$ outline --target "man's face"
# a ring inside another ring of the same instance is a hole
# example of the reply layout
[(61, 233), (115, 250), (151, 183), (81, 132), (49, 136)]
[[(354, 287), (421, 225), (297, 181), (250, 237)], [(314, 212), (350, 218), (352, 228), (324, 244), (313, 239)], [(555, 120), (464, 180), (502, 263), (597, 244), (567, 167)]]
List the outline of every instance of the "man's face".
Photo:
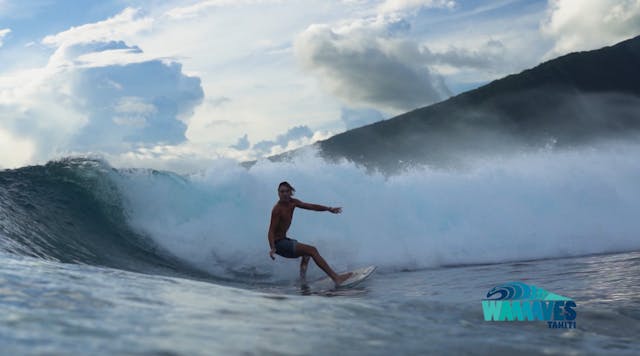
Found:
[(291, 189), (288, 187), (283, 185), (278, 188), (278, 194), (281, 201), (289, 201), (291, 197)]

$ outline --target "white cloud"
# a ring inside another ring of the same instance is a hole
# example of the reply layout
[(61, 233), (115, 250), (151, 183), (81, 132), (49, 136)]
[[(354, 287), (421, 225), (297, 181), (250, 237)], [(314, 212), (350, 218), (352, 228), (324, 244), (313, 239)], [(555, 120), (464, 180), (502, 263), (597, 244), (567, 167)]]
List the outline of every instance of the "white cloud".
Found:
[[(76, 108), (88, 114), (89, 122), (78, 134), (72, 145), (81, 149), (98, 149), (117, 152), (130, 149), (138, 145), (175, 144), (186, 141), (185, 133), (188, 126), (181, 119), (191, 116), (195, 106), (199, 105), (203, 97), (200, 78), (183, 75), (181, 64), (173, 62), (167, 63), (155, 60), (138, 63), (91, 68), (78, 68), (71, 90), (76, 98)], [(113, 82), (118, 83), (120, 87), (113, 86)]]
[[(172, 0), (165, 2), (140, 2), (142, 9), (128, 8), (102, 21), (77, 26), (46, 37), (21, 53), (30, 60), (19, 68), (36, 67), (28, 70), (0, 69), (0, 115), (5, 132), (33, 143), (35, 161), (68, 151), (99, 150), (124, 162), (178, 164), (183, 159), (203, 163), (213, 154), (245, 160), (255, 154), (246, 144), (275, 140), (289, 128), (304, 125), (313, 133), (271, 147), (271, 154), (346, 128), (358, 126), (442, 99), (450, 94), (441, 76), (446, 74), (447, 84), (465, 82), (478, 83), (524, 67), (513, 64), (516, 52), (533, 65), (543, 50), (533, 51), (540, 41), (540, 14), (524, 12), (517, 16), (476, 22), (486, 12), (495, 12), (496, 6), (467, 6), (465, 2), (438, 0), (317, 0), (301, 1), (255, 0)], [(18, 63), (19, 56), (3, 51), (5, 62)], [(523, 25), (524, 13), (533, 25)], [(501, 1), (515, 7), (521, 2)], [(14, 33), (24, 33), (12, 24)], [(544, 11), (543, 3), (535, 11)], [(119, 147), (100, 146), (111, 143)]]
[[(42, 41), (43, 44), (57, 48), (55, 53), (51, 57), (49, 61), (49, 67), (62, 67), (72, 65), (68, 59), (77, 57), (72, 53), (69, 53), (74, 46), (83, 44), (100, 43), (105, 43), (126, 40), (138, 33), (152, 29), (153, 19), (149, 17), (142, 17), (138, 9), (130, 8), (126, 8), (120, 13), (106, 20), (71, 28), (58, 34), (46, 36)], [(91, 63), (99, 61), (98, 56), (89, 54), (80, 60)], [(104, 57), (116, 60), (112, 52), (105, 51), (101, 51), (100, 57)], [(135, 55), (130, 57), (135, 61), (141, 61)], [(104, 65), (110, 64), (107, 58), (103, 64)], [(116, 54), (122, 55), (122, 51)], [(119, 64), (123, 64), (121, 59)]]
[(279, 154), (309, 145), (317, 141), (326, 139), (334, 135), (336, 132), (324, 131), (322, 130), (314, 132), (307, 126), (302, 125), (291, 128), (285, 133), (278, 135), (274, 141), (268, 140), (259, 142), (252, 146), (252, 148), (254, 155), (252, 158), (261, 158)]
[(152, 18), (148, 17), (141, 17), (139, 9), (127, 8), (118, 14), (106, 20), (71, 28), (67, 30), (54, 35), (46, 36), (41, 43), (57, 47), (68, 46), (81, 43), (102, 42), (106, 42), (129, 37), (141, 31), (150, 30), (153, 22)]
[[(0, 154), (0, 165), (4, 166), (11, 165), (17, 162), (28, 163), (38, 163), (64, 154), (69, 151), (67, 143), (73, 136), (87, 121), (87, 117), (73, 109), (72, 100), (64, 91), (65, 76), (52, 76), (47, 78), (48, 83), (33, 91), (28, 90), (23, 93), (13, 93), (20, 95), (11, 99), (11, 104), (0, 103), (0, 115), (5, 134), (0, 140), (8, 140), (7, 146), (16, 146), (16, 151), (11, 150), (5, 151), (6, 147), (0, 148), (8, 155)], [(15, 157), (11, 156), (15, 153)]]
[(257, 4), (278, 3), (282, 2), (282, 0), (204, 0), (191, 5), (173, 8), (165, 13), (167, 16), (173, 19), (185, 19), (197, 17), (209, 9), (217, 7), (249, 5)]
[(421, 9), (422, 8), (454, 8), (456, 5), (456, 1), (450, 0), (387, 0), (378, 6), (378, 12), (382, 14), (392, 13), (399, 12), (407, 12)]
[(285, 148), (289, 146), (290, 142), (294, 141), (293, 142), (301, 140), (308, 139), (312, 137), (314, 133), (309, 127), (305, 126), (297, 126), (289, 129), (286, 133), (278, 135), (275, 141), (263, 141), (256, 143), (253, 147), (255, 150), (261, 153), (270, 153), (276, 145), (281, 147), (279, 148)]
[(612, 44), (640, 34), (640, 0), (596, 0), (584, 1), (562, 0), (549, 0), (547, 17), (542, 24), (542, 32), (554, 40), (555, 44), (548, 56), (555, 56), (574, 51), (593, 49)]
[(0, 29), (0, 47), (4, 46), (3, 45), (3, 38), (11, 32), (11, 29), (7, 29), (9, 28), (5, 29)]
[(103, 67), (115, 65), (123, 65), (135, 63), (140, 63), (156, 59), (158, 59), (130, 48), (125, 48), (121, 49), (117, 49), (88, 53), (75, 57), (76, 67)]
[(123, 40), (145, 27), (151, 20), (141, 20), (131, 8), (107, 20), (74, 28), (45, 38), (42, 42), (53, 47), (55, 51), (45, 66), (34, 69), (0, 73), (0, 115), (5, 136), (22, 138), (20, 142), (32, 142), (28, 163), (37, 163), (71, 153), (95, 152), (114, 153), (130, 150), (134, 147), (171, 143), (175, 144), (185, 141), (186, 124), (179, 119), (190, 116), (203, 97), (200, 79), (184, 75), (181, 64), (146, 55), (139, 47), (125, 45)]
[[(230, 155), (225, 152), (219, 152), (215, 146), (204, 144), (194, 144), (190, 142), (186, 142), (178, 145), (159, 145), (139, 147), (129, 151), (121, 153), (103, 153), (103, 156), (113, 165), (118, 167), (135, 168), (148, 168), (164, 170), (168, 170), (180, 173), (192, 173), (210, 165), (215, 160)], [(232, 158), (243, 159), (245, 156), (240, 155)]]
[(417, 43), (394, 34), (404, 31), (407, 24), (404, 20), (379, 17), (371, 20), (357, 20), (336, 28), (332, 28), (326, 25), (312, 25), (296, 39), (295, 46), (296, 54), (304, 67), (317, 76), (329, 91), (352, 106), (366, 105), (385, 111), (402, 112), (439, 101), (447, 97), (450, 93), (441, 77), (433, 73), (427, 65), (425, 54)]
[(14, 137), (10, 132), (3, 130), (0, 126), (0, 169), (15, 168), (22, 166), (30, 162), (35, 151), (35, 146), (33, 142), (27, 139)]
[(502, 69), (506, 67), (509, 59), (506, 46), (500, 41), (496, 40), (490, 40), (474, 48), (450, 46), (446, 50), (440, 51), (431, 51), (426, 45), (423, 49), (426, 59), (429, 64), (434, 64), (441, 72), (448, 73), (455, 72), (464, 69), (474, 69), (487, 70)]
[[(187, 121), (189, 125), (187, 136), (190, 141), (199, 143), (214, 142), (225, 148), (236, 143), (237, 138), (247, 134), (254, 142), (273, 139), (285, 128), (302, 124), (319, 130), (328, 120), (337, 119), (340, 113), (340, 103), (333, 96), (317, 90), (317, 82), (297, 67), (291, 44), (293, 36), (306, 28), (313, 18), (331, 19), (342, 16), (343, 7), (333, 1), (293, 1), (280, 4), (276, 1), (241, 1), (236, 5), (198, 7), (198, 11), (189, 12), (189, 18), (166, 16), (167, 8), (151, 13), (155, 19), (152, 33), (139, 33), (131, 43), (139, 46), (152, 56), (179, 58), (188, 73), (193, 73), (202, 79), (202, 86), (207, 97)], [(216, 97), (230, 100), (216, 101)]]
[[(23, 152), (30, 153), (19, 155), (22, 159), (29, 157), (28, 163), (34, 163), (49, 159), (66, 151), (65, 145), (71, 138), (75, 132), (87, 122), (87, 117), (82, 113), (75, 110), (73, 103), (75, 99), (71, 94), (70, 85), (71, 77), (68, 72), (52, 72), (44, 68), (17, 71), (0, 76), (0, 122), (7, 138), (12, 142), (22, 142), (21, 147), (28, 147)], [(9, 162), (16, 162), (7, 157), (1, 157), (0, 165), (6, 166), (5, 159)], [(24, 142), (31, 142), (27, 146)]]

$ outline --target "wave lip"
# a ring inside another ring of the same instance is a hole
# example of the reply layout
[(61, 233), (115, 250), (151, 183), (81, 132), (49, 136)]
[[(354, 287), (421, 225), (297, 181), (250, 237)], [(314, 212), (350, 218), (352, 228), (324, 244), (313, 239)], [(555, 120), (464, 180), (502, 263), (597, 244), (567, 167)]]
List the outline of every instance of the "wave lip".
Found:
[[(190, 176), (142, 169), (114, 169), (102, 160), (70, 159), (0, 173), (0, 249), (67, 262), (94, 264), (146, 272), (167, 269), (179, 273), (251, 284), (297, 279), (297, 262), (278, 258), (275, 263), (268, 258), (267, 232), (270, 211), (277, 199), (276, 185), (285, 179), (295, 186), (299, 200), (344, 208), (341, 215), (297, 210), (289, 234), (299, 241), (316, 246), (333, 269), (340, 271), (375, 264), (383, 271), (554, 258), (639, 250), (640, 223), (635, 214), (640, 210), (640, 174), (640, 145), (620, 143), (558, 152), (544, 150), (518, 155), (470, 160), (465, 167), (414, 169), (392, 177), (373, 173), (345, 160), (331, 165), (312, 153), (294, 157), (288, 162), (259, 161), (249, 170), (227, 161), (217, 162), (207, 170)], [(318, 268), (310, 267), (311, 278), (322, 275)]]

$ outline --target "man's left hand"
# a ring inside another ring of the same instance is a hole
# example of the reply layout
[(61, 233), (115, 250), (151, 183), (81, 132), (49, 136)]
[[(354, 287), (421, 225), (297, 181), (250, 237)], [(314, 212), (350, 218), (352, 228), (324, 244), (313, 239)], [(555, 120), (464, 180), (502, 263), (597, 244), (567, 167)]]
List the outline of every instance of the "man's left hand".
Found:
[(331, 207), (327, 210), (330, 211), (332, 213), (336, 214), (340, 214), (342, 212), (342, 208), (340, 207)]

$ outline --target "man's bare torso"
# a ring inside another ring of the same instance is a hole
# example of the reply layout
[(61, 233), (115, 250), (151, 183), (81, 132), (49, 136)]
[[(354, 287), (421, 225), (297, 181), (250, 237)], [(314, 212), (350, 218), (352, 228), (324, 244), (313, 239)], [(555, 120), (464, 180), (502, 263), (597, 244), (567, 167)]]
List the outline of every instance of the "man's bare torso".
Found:
[(291, 224), (294, 210), (296, 205), (293, 199), (287, 202), (278, 201), (273, 208), (273, 212), (277, 218), (274, 228), (274, 240), (279, 240), (285, 238), (288, 230)]

